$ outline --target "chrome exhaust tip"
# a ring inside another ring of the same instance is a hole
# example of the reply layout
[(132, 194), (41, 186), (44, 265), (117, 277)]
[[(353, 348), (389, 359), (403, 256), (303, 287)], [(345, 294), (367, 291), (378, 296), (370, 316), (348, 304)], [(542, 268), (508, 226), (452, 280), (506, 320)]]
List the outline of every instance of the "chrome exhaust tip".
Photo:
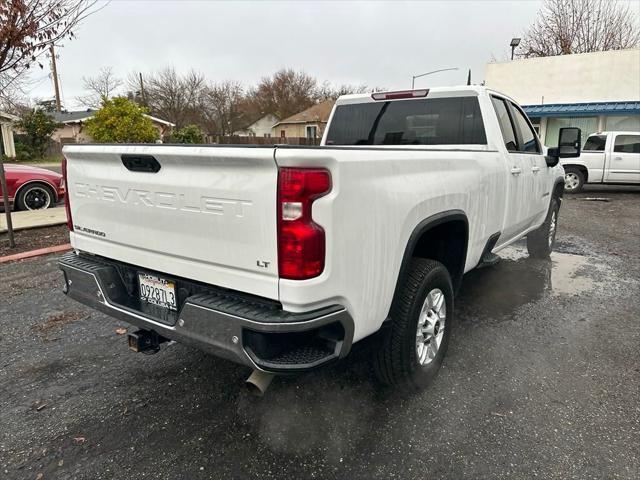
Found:
[(274, 377), (273, 374), (257, 370), (254, 370), (251, 374), (246, 380), (245, 384), (249, 393), (255, 396), (262, 397), (265, 393)]

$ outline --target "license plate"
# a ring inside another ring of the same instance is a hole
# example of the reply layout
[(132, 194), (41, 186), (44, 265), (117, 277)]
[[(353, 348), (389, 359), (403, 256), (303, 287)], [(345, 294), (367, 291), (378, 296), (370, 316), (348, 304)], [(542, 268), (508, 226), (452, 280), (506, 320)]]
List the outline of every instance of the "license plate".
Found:
[(177, 304), (175, 290), (175, 284), (171, 281), (153, 275), (145, 274), (139, 274), (140, 299), (151, 304), (172, 310), (177, 311)]

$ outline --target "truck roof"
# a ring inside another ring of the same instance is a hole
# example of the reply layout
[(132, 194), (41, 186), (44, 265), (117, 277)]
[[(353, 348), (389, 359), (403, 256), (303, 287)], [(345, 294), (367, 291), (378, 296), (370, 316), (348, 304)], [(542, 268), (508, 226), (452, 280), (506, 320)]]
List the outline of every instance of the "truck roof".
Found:
[[(514, 101), (509, 96), (497, 91), (489, 89), (483, 86), (477, 85), (461, 85), (457, 86), (435, 87), (417, 89), (411, 89), (396, 91), (352, 94), (340, 96), (336, 102), (336, 105), (373, 102), (378, 101), (372, 97), (373, 94), (396, 93), (411, 93), (428, 92), (425, 97), (432, 98), (437, 98), (457, 96), (477, 96), (486, 94), (487, 92), (494, 93)], [(424, 97), (425, 95), (415, 97), (416, 99)]]

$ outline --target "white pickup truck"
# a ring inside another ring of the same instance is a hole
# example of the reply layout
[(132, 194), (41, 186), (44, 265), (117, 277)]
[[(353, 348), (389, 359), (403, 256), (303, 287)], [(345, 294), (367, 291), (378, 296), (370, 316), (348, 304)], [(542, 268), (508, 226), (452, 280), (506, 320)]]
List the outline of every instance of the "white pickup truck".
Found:
[(73, 251), (60, 258), (67, 296), (140, 328), (128, 338), (132, 350), (155, 352), (166, 339), (180, 341), (269, 374), (306, 370), (346, 356), (355, 342), (371, 337), (375, 370), (381, 382), (402, 387), (423, 387), (436, 375), (445, 355), (453, 324), (454, 295), (465, 272), (498, 259), (494, 253), (526, 235), (530, 255), (547, 258), (554, 245), (558, 213), (564, 185), (564, 173), (558, 158), (580, 155), (580, 130), (571, 128), (561, 130), (559, 147), (545, 152), (522, 109), (510, 98), (482, 87), (470, 86), (342, 96), (335, 104), (320, 147), (190, 145), (66, 145), (64, 171), (68, 189), (67, 211)]
[(586, 183), (593, 184), (640, 184), (640, 132), (621, 132), (605, 132), (590, 134), (585, 142), (580, 157), (562, 161), (565, 171), (565, 192), (570, 193), (580, 192)]

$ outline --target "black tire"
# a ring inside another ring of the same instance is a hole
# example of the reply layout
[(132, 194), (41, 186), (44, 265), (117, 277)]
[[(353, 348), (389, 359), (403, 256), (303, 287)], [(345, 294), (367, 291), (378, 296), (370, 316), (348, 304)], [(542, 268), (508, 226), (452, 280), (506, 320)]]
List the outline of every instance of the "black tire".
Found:
[[(453, 314), (453, 289), (449, 271), (440, 263), (430, 259), (412, 258), (397, 299), (392, 308), (390, 324), (384, 332), (380, 348), (374, 354), (374, 370), (378, 379), (382, 384), (412, 391), (422, 389), (431, 383), (437, 375), (447, 350), (452, 328)], [(446, 311), (444, 318), (444, 330), (439, 347), (434, 357), (425, 365), (420, 364), (418, 357), (417, 334), (420, 313), (427, 295), (438, 288), (443, 294)]]
[(581, 191), (585, 183), (585, 177), (583, 171), (578, 168), (569, 166), (565, 168), (565, 182), (564, 191), (567, 193), (577, 193)]
[[(51, 187), (43, 183), (35, 182), (27, 185), (21, 188), (16, 199), (17, 210), (33, 210), (44, 209), (53, 206), (55, 203), (55, 196)], [(37, 196), (37, 200), (35, 204), (33, 204), (34, 200), (31, 199), (35, 192)], [(36, 206), (41, 204), (41, 207), (36, 208)], [(33, 203), (29, 207), (27, 203)]]
[(551, 202), (547, 216), (543, 224), (537, 229), (531, 232), (527, 236), (527, 246), (528, 252), (531, 257), (537, 258), (548, 259), (554, 247), (557, 231), (557, 227), (559, 208), (559, 198), (553, 197)]

